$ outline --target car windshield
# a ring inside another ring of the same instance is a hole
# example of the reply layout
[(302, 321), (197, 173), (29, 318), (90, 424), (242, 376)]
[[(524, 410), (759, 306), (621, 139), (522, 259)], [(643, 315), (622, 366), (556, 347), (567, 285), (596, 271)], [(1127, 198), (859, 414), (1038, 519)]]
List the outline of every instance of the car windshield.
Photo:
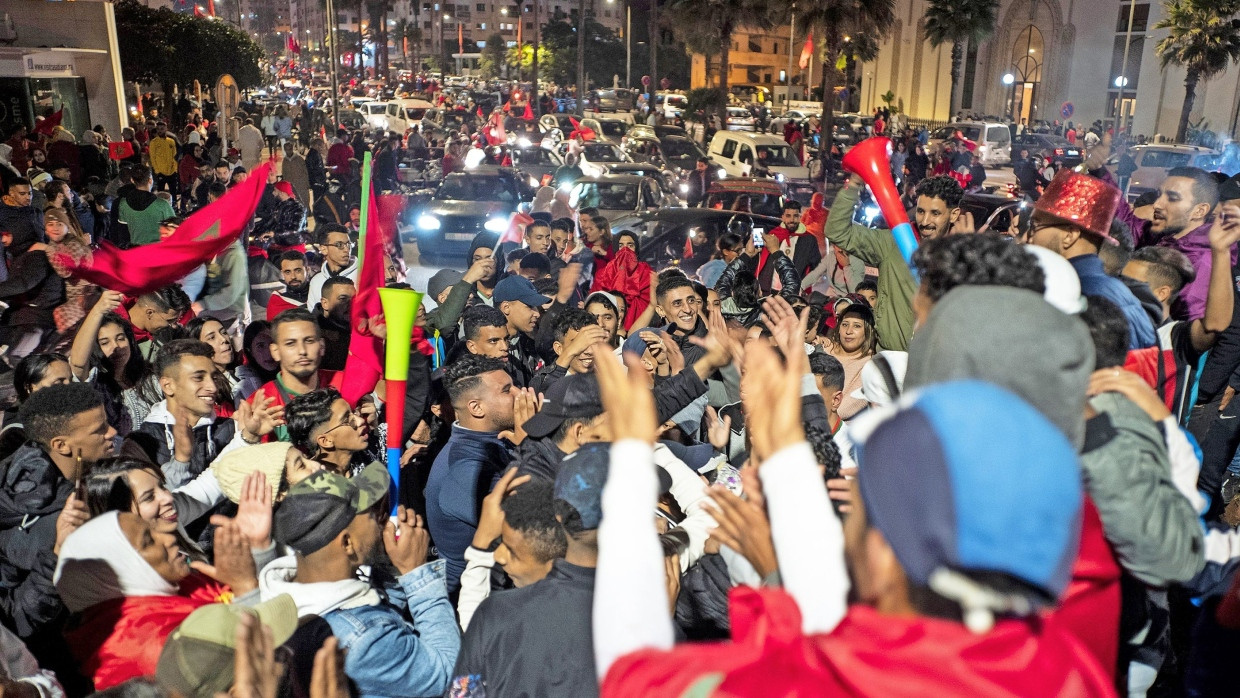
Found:
[(935, 131), (931, 137), (935, 139), (943, 140), (953, 138), (957, 130), (967, 139), (973, 141), (978, 140), (981, 132), (979, 127), (971, 126), (945, 126)]
[(591, 207), (609, 210), (636, 210), (639, 197), (638, 185), (634, 183), (609, 183), (583, 182), (576, 186), (573, 197), (577, 201), (573, 204), (576, 209)]
[(1043, 135), (1038, 137), (1043, 145), (1051, 147), (1067, 147), (1071, 145), (1065, 138), (1059, 136), (1047, 135)]
[(1141, 162), (1142, 167), (1164, 168), (1167, 169), (1186, 166), (1190, 164), (1193, 154), (1194, 153), (1186, 152), (1163, 150), (1147, 150), (1144, 155)]
[(421, 120), (425, 115), (427, 110), (423, 108), (406, 107), (404, 111), (407, 119), (414, 120)]
[(616, 121), (600, 122), (603, 133), (605, 136), (618, 139), (624, 136), (627, 130), (625, 122)]
[(507, 202), (516, 201), (518, 197), (511, 183), (498, 176), (466, 174), (456, 173), (446, 177), (436, 198), (443, 200), (478, 201), (502, 201)]
[(776, 146), (756, 146), (759, 162), (763, 162), (768, 166), (775, 166), (798, 167), (802, 165), (790, 147), (785, 145), (780, 145)]
[(705, 154), (698, 145), (688, 139), (674, 138), (668, 138), (662, 140), (660, 144), (664, 156), (669, 159), (687, 159), (691, 158), (695, 160), (701, 157), (705, 157)]
[(514, 164), (523, 164), (527, 165), (542, 164), (551, 164), (550, 153), (544, 149), (535, 147), (533, 148), (515, 149), (511, 151), (512, 153)]
[(584, 147), (584, 151), (586, 159), (591, 162), (623, 162), (622, 157), (615, 147), (609, 144), (591, 144), (587, 143)]

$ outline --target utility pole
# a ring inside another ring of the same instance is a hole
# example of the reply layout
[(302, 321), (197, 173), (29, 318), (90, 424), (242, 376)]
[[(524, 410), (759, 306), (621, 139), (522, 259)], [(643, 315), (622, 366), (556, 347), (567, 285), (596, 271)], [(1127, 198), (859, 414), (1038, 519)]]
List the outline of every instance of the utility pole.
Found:
[(648, 103), (653, 113), (658, 107), (656, 98), (658, 86), (657, 63), (658, 29), (657, 6), (659, 0), (650, 0), (650, 6), (648, 20), (650, 66), (650, 78)]
[(333, 133), (339, 129), (339, 103), (341, 99), (338, 81), (338, 60), (336, 32), (337, 28), (337, 18), (333, 0), (326, 0), (326, 9), (328, 17), (327, 27), (329, 50), (330, 79), (332, 90), (332, 111)]
[(788, 60), (788, 67), (786, 77), (785, 114), (791, 109), (790, 105), (792, 94), (791, 86), (792, 82), (793, 56), (795, 40), (795, 2), (791, 9)]
[(535, 36), (533, 48), (533, 58), (532, 65), (533, 83), (532, 98), (534, 102), (533, 108), (536, 115), (541, 116), (539, 100), (540, 89), (539, 82), (539, 55), (540, 40), (539, 7), (541, 0), (534, 0), (533, 22), (534, 26)]
[(585, 0), (580, 0), (579, 7), (579, 19), (577, 33), (577, 90), (575, 112), (579, 117), (583, 115), (586, 89), (585, 80), (584, 58), (586, 25), (585, 10)]

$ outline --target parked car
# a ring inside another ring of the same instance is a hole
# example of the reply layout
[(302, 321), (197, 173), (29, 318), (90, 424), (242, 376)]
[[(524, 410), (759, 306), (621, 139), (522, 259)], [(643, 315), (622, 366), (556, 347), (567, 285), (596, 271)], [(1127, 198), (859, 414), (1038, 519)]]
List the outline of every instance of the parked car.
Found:
[(974, 152), (980, 156), (983, 165), (990, 167), (1011, 162), (1011, 132), (1006, 124), (995, 122), (953, 122), (931, 132), (929, 142), (929, 153), (938, 153), (942, 148), (943, 142), (953, 138), (958, 131), (964, 138), (978, 145)]
[(680, 205), (679, 179), (675, 172), (651, 162), (630, 162), (626, 163), (611, 163), (606, 166), (606, 174), (621, 175), (619, 174), (641, 176), (650, 178), (657, 183), (664, 198), (663, 205), (671, 206)]
[(628, 89), (620, 88), (616, 89), (607, 89), (591, 91), (587, 96), (587, 105), (592, 111), (603, 112), (609, 112), (632, 111), (636, 101), (636, 92)]
[[(1158, 191), (1166, 177), (1169, 170), (1178, 167), (1190, 166), (1212, 171), (1221, 155), (1218, 151), (1198, 146), (1171, 144), (1133, 146), (1130, 150), (1137, 167), (1130, 177), (1128, 185), (1127, 196), (1132, 201), (1147, 192)], [(1118, 161), (1118, 156), (1112, 156), (1108, 163), (1114, 168)]]
[(1080, 147), (1069, 143), (1064, 137), (1051, 134), (1025, 132), (1027, 133), (1017, 135), (1012, 145), (1014, 163), (1021, 150), (1028, 150), (1030, 155), (1042, 155), (1048, 162), (1058, 159), (1067, 167), (1074, 167), (1083, 161), (1083, 153)]
[(748, 109), (741, 107), (728, 107), (726, 111), (726, 129), (737, 131), (756, 131), (756, 120), (752, 114)]
[(804, 123), (812, 116), (821, 118), (819, 113), (814, 113), (806, 111), (793, 109), (788, 111), (781, 115), (772, 118), (768, 124), (768, 131), (773, 134), (782, 135), (784, 126), (789, 122)]
[(411, 208), (407, 218), (408, 232), (402, 229), (402, 242), (417, 241), (420, 257), (429, 264), (451, 259), (455, 263), (464, 263), (470, 244), (478, 233), (485, 231), (501, 233), (507, 229), (509, 218), (521, 203), (532, 200), (534, 192), (523, 175), (511, 168), (489, 167), (484, 166), (465, 172), (449, 174), (443, 180), (431, 199), (421, 206)]
[(540, 186), (545, 182), (549, 183), (552, 175), (563, 163), (563, 158), (555, 151), (535, 145), (528, 146), (517, 146), (511, 147), (509, 153), (512, 159), (513, 167), (528, 177), (532, 186)]

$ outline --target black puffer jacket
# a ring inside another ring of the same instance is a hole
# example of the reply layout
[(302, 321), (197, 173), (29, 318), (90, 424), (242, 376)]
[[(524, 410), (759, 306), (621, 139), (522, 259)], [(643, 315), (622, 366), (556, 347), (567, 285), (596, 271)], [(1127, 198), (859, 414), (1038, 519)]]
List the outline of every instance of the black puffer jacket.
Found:
[[(780, 295), (791, 298), (800, 294), (801, 278), (791, 260), (783, 252), (775, 251), (769, 255), (761, 277), (766, 279), (766, 285), (761, 284), (763, 293), (771, 294), (770, 273), (766, 270), (772, 266), (781, 283)], [(715, 287), (721, 298), (731, 297), (737, 274), (744, 271), (757, 277), (760, 255), (749, 256), (742, 253), (726, 267)]]
[(730, 635), (730, 626), (728, 610), (728, 594), (731, 584), (725, 562), (719, 554), (706, 554), (681, 577), (681, 589), (676, 601), (674, 622), (677, 628), (688, 641), (703, 641), (726, 640)]
[(11, 628), (24, 640), (35, 636), (59, 619), (63, 612), (63, 607), (52, 581), (57, 559), (53, 551), (56, 538), (56, 520), (73, 487), (37, 444), (28, 442), (0, 465), (0, 610), (4, 615), (6, 625)]

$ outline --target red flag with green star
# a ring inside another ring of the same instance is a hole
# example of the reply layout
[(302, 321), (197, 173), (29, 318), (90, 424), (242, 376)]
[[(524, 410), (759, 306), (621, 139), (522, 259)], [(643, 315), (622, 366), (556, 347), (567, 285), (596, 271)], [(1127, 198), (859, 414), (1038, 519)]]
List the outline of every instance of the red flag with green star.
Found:
[(173, 234), (160, 242), (123, 250), (105, 242), (89, 256), (77, 262), (64, 254), (61, 259), (75, 276), (111, 290), (119, 291), (131, 296), (144, 294), (175, 282), (224, 251), (238, 240), (252, 219), (263, 192), (271, 165), (267, 162), (253, 170), (244, 182), (232, 188), (221, 198), (188, 217)]

